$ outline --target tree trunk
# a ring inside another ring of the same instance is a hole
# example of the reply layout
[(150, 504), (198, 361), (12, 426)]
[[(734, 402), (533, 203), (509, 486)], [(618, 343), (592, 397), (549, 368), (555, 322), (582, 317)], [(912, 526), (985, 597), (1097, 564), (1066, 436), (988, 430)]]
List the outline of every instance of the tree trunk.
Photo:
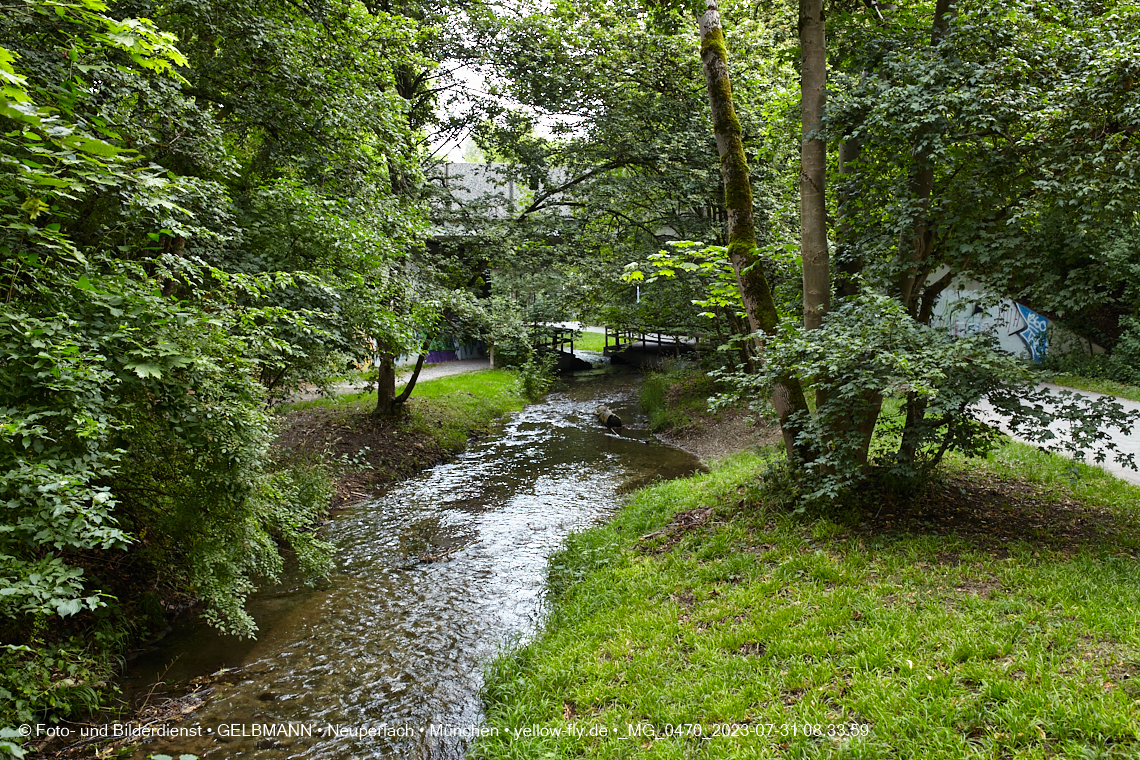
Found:
[[(852, 447), (853, 458), (861, 465), (865, 465), (869, 458), (869, 449), (875, 427), (881, 411), (883, 398), (879, 393), (868, 391), (859, 396), (836, 425), (836, 434), (842, 436), (854, 436), (846, 440)], [(837, 271), (836, 294), (840, 299), (858, 295), (858, 276), (862, 271), (864, 261), (855, 249), (850, 221), (854, 199), (846, 188), (839, 200), (839, 222), (837, 228)], [(839, 145), (839, 173), (850, 174), (862, 151), (863, 139), (859, 137), (848, 137)]]
[(826, 96), (826, 76), (827, 68), (823, 0), (800, 0), (799, 33), (801, 47), (801, 126), (802, 132), (800, 186), (801, 210), (801, 252), (803, 271), (804, 326), (808, 330), (818, 328), (830, 303), (830, 272), (828, 252), (825, 189), (826, 165), (826, 145), (820, 133)]
[[(857, 277), (863, 270), (863, 259), (855, 249), (850, 222), (855, 200), (845, 187), (839, 198), (839, 219), (837, 227), (836, 266), (837, 273), (836, 290), (837, 297), (844, 298), (856, 295), (858, 291)], [(839, 144), (839, 172), (842, 176), (851, 174), (861, 155), (864, 138), (849, 136)]]
[[(715, 137), (721, 162), (725, 190), (728, 254), (735, 271), (743, 302), (752, 330), (773, 334), (778, 327), (778, 315), (770, 287), (756, 254), (756, 239), (749, 174), (742, 143), (740, 125), (735, 113), (727, 67), (727, 52), (716, 0), (706, 0), (706, 11), (700, 19), (701, 55), (708, 90)], [(800, 439), (809, 412), (801, 384), (795, 377), (781, 377), (773, 390), (772, 402), (779, 420), (789, 461), (809, 461), (813, 458), (810, 446)]]
[[(909, 314), (917, 320), (921, 315), (921, 295), (932, 265), (928, 261), (932, 253), (932, 235), (927, 217), (934, 185), (934, 167), (931, 150), (926, 139), (932, 127), (926, 126), (915, 136), (914, 165), (909, 188), (911, 196), (917, 203), (918, 215), (910, 229), (900, 239), (898, 253), (900, 260), (899, 297)], [(899, 452), (900, 461), (910, 464), (914, 462), (918, 452), (921, 426), (924, 420), (927, 403), (925, 399), (911, 392), (907, 397), (906, 415)], [(937, 0), (931, 35), (931, 47), (937, 47), (949, 30), (951, 18), (956, 12), (956, 0)], [(930, 306), (926, 311), (931, 312), (934, 300), (930, 298)]]
[(622, 420), (607, 407), (603, 405), (596, 408), (596, 415), (602, 425), (611, 429), (620, 429), (622, 426)]
[(389, 416), (394, 412), (395, 388), (395, 356), (390, 352), (381, 352), (380, 361), (377, 372), (377, 404), (373, 414), (381, 416)]
[[(909, 229), (902, 234), (899, 243), (900, 273), (898, 283), (899, 299), (911, 316), (917, 318), (919, 305), (919, 294), (930, 271), (928, 263), (931, 253), (931, 234), (927, 218), (934, 182), (934, 168), (931, 151), (927, 140), (931, 127), (926, 124), (915, 137), (914, 166), (909, 184), (909, 192), (917, 209), (917, 215)], [(936, 47), (949, 30), (950, 19), (956, 11), (956, 0), (937, 0), (931, 36), (931, 46)]]
[(375, 414), (386, 416), (394, 414), (398, 409), (410, 396), (414, 388), (427, 356), (430, 343), (430, 337), (425, 339), (412, 374), (405, 386), (404, 390), (397, 396), (395, 392), (396, 375), (394, 365), (394, 355), (387, 353), (382, 355), (380, 369), (378, 373), (378, 399)]

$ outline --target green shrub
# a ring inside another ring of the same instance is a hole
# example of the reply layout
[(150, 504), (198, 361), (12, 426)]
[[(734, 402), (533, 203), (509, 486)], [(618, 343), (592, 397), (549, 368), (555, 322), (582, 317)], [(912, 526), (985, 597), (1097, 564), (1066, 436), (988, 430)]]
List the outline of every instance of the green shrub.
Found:
[(647, 375), (641, 388), (639, 400), (649, 417), (650, 429), (656, 432), (669, 430), (678, 431), (693, 427), (695, 418), (708, 414), (708, 399), (716, 395), (721, 389), (716, 380), (708, 375), (698, 364), (682, 360), (663, 363), (660, 369)]
[(529, 361), (517, 368), (523, 395), (529, 400), (536, 401), (549, 391), (557, 375), (558, 356), (552, 353), (537, 354)]
[(1097, 354), (1086, 354), (1082, 352), (1071, 352), (1063, 354), (1049, 355), (1042, 361), (1042, 368), (1054, 372), (1076, 375), (1087, 378), (1108, 380), (1129, 385), (1140, 386), (1140, 318), (1125, 318), (1126, 329), (1111, 353)]
[[(22, 304), (0, 307), (0, 380), (7, 392), (0, 413), (0, 602), (0, 628), (4, 630), (6, 686), (22, 715), (50, 716), (93, 703), (91, 683), (106, 665), (98, 649), (76, 648), (62, 631), (77, 629), (112, 600), (107, 586), (117, 579), (92, 575), (91, 564), (130, 551), (145, 574), (201, 598), (206, 619), (226, 631), (247, 636), (256, 628), (243, 605), (258, 578), (277, 576), (282, 566), (279, 544), (294, 548), (306, 572), (319, 573), (327, 566), (328, 547), (306, 530), (328, 505), (329, 487), (314, 470), (271, 471), (268, 453), (272, 434), (254, 372), (239, 341), (216, 318), (164, 298), (127, 273), (99, 278), (73, 277), (61, 267), (23, 294)], [(57, 687), (63, 661), (84, 686)], [(106, 625), (127, 608), (114, 604)], [(10, 647), (33, 646), (32, 653)]]

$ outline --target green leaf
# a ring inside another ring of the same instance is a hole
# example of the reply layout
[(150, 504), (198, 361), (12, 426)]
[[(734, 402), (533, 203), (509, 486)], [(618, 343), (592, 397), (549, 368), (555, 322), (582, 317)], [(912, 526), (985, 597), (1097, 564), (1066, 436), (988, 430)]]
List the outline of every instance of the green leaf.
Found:
[(162, 367), (156, 364), (150, 363), (131, 363), (126, 365), (128, 369), (132, 370), (141, 378), (153, 377), (159, 380), (162, 376)]
[(70, 599), (63, 601), (57, 601), (56, 608), (59, 615), (65, 617), (78, 613), (82, 608), (82, 602), (78, 599)]
[(60, 140), (60, 144), (78, 150), (95, 155), (109, 158), (132, 152), (120, 148), (101, 140), (80, 135), (70, 135)]

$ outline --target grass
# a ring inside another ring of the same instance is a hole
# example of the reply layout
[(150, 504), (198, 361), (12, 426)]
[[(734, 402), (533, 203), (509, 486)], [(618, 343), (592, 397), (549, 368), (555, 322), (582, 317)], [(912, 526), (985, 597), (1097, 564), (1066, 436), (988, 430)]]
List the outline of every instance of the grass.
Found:
[(649, 374), (643, 383), (639, 400), (648, 415), (650, 428), (655, 432), (669, 431), (680, 432), (699, 426), (708, 419), (718, 417), (708, 411), (708, 398), (716, 394), (721, 388), (696, 364), (680, 361), (666, 363), (661, 370)]
[(573, 343), (576, 350), (603, 351), (605, 346), (605, 337), (604, 333), (582, 331)]
[[(480, 394), (492, 405), (510, 402), (517, 394), (518, 375), (505, 370), (483, 370), (453, 375), (448, 375), (435, 379), (418, 381), (409, 400), (413, 401), (418, 398), (432, 398), (437, 399), (456, 394)], [(314, 408), (342, 409), (362, 412), (369, 403), (375, 404), (375, 388), (361, 393), (342, 394), (332, 398), (321, 398), (280, 405), (279, 411), (292, 411)], [(396, 386), (397, 395), (404, 389), (405, 383)]]
[[(443, 449), (453, 451), (463, 449), (469, 433), (484, 431), (496, 420), (504, 415), (522, 408), (526, 402), (521, 392), (518, 374), (505, 370), (486, 370), (442, 377), (418, 382), (405, 406), (405, 415), (397, 420), (402, 431), (423, 436), (426, 442), (433, 442)], [(279, 407), (281, 414), (319, 409), (347, 419), (366, 414), (375, 406), (376, 395), (374, 391), (293, 403)], [(403, 388), (402, 384), (396, 388), (397, 395)]]
[(1140, 387), (1110, 380), (1086, 377), (1065, 373), (1059, 373), (1053, 374), (1043, 373), (1042, 377), (1043, 381), (1070, 388), (1088, 391), (1134, 401), (1140, 402)]
[[(993, 539), (984, 524), (971, 534), (924, 529), (921, 519), (904, 530), (793, 518), (764, 508), (758, 475), (765, 463), (755, 455), (738, 455), (718, 463), (709, 474), (645, 488), (607, 525), (574, 535), (549, 566), (549, 620), (533, 642), (494, 661), (486, 685), (487, 727), (501, 733), (478, 740), (475, 755), (482, 758), (739, 758), (814, 757), (823, 758), (1133, 758), (1140, 755), (1140, 567), (1137, 556), (1139, 488), (1062, 458), (1011, 442), (983, 460), (948, 459), (943, 470), (948, 483), (968, 474), (983, 495), (999, 478), (1023, 477), (1016, 487), (1032, 490), (1048, 504), (1084, 503), (1107, 519), (1105, 530), (1082, 539)], [(998, 513), (1007, 505), (999, 487), (991, 499)]]
[(445, 449), (458, 450), (466, 444), (468, 433), (475, 430), (484, 430), (493, 422), (508, 413), (522, 409), (526, 402), (522, 394), (517, 374), (504, 370), (486, 370), (477, 372), (447, 376), (417, 384), (409, 401), (407, 429), (433, 438)]

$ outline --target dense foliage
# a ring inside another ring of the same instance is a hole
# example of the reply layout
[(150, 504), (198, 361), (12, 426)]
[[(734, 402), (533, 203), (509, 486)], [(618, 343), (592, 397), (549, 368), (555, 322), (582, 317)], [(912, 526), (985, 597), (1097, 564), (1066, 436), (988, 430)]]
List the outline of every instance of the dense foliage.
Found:
[[(923, 278), (943, 267), (975, 277), (1110, 348), (1130, 329), (1140, 301), (1137, 285), (1138, 218), (1134, 199), (1140, 190), (1139, 111), (1132, 91), (1138, 71), (1137, 9), (1126, 4), (1071, 2), (1048, 6), (1003, 6), (962, 2), (952, 4), (946, 33), (931, 39), (931, 11), (914, 7), (891, 12), (883, 23), (868, 12), (841, 19), (829, 128), (833, 140), (858, 141), (860, 152), (849, 171), (837, 179), (853, 255), (861, 256), (876, 281), (900, 282), (905, 262), (892, 254), (907, 226), (922, 226), (928, 239), (916, 273)], [(916, 196), (915, 173), (932, 171), (929, 198)], [(943, 283), (933, 276), (927, 297), (935, 297)]]
[[(1047, 405), (1033, 389), (1033, 377), (1019, 361), (996, 353), (985, 335), (957, 341), (932, 325), (934, 306), (955, 278), (974, 277), (1119, 351), (1099, 361), (1120, 377), (1131, 361), (1136, 253), (1136, 144), (1134, 8), (1083, 4), (1014, 8), (944, 1), (897, 8), (870, 3), (828, 9), (828, 107), (819, 133), (805, 132), (804, 141), (825, 137), (830, 148), (829, 205), (834, 306), (818, 331), (796, 327), (803, 301), (796, 277), (804, 263), (789, 254), (796, 247), (797, 95), (795, 8), (721, 7), (738, 132), (752, 176), (758, 264), (784, 323), (754, 335), (762, 360), (748, 351), (748, 307), (739, 298), (745, 271), (728, 267), (723, 246), (732, 226), (712, 137), (690, 9), (666, 4), (563, 2), (503, 25), (495, 57), (509, 93), (550, 124), (551, 138), (535, 137), (532, 122), (511, 112), (480, 133), (486, 153), (505, 157), (536, 177), (534, 198), (514, 222), (546, 254), (536, 271), (565, 273), (557, 285), (533, 282), (534, 291), (559, 294), (600, 321), (715, 332), (740, 367), (723, 373), (745, 396), (764, 398), (771, 388), (804, 384), (817, 396), (811, 409), (802, 399), (793, 415), (776, 405), (805, 493), (832, 499), (872, 473), (886, 474), (900, 489), (920, 487), (948, 450), (981, 452), (993, 436), (984, 421), (1000, 415), (1025, 433), (1054, 417), (1078, 431), (1068, 441), (1043, 433), (1042, 444), (1095, 456), (1116, 456), (1089, 421), (1128, 427), (1128, 419), (1068, 399)], [(871, 448), (876, 430), (894, 445)]]
[[(16, 0), (0, 14), (0, 493), (0, 721), (62, 718), (91, 703), (128, 618), (141, 630), (158, 622), (163, 595), (192, 593), (210, 621), (232, 632), (253, 632), (243, 602), (259, 578), (279, 574), (286, 546), (310, 575), (326, 567), (328, 548), (306, 531), (328, 501), (320, 472), (273, 464), (267, 403), (306, 383), (323, 387), (349, 365), (376, 361), (379, 413), (396, 411), (394, 361), (456, 337), (486, 336), (504, 362), (525, 365), (529, 390), (542, 392), (550, 366), (534, 365), (528, 323), (563, 319), (714, 334), (725, 348), (722, 377), (752, 400), (801, 384), (816, 395), (784, 420), (803, 502), (834, 499), (874, 473), (907, 490), (921, 485), (948, 451), (982, 452), (994, 436), (979, 412), (981, 402), (1045, 444), (1106, 453), (1094, 420), (1128, 424), (1111, 406), (1041, 401), (1026, 368), (979, 336), (956, 340), (931, 327), (933, 306), (957, 275), (977, 278), (1112, 349), (1103, 371), (1132, 380), (1140, 355), (1139, 112), (1134, 92), (1140, 67), (1137, 9), (1112, 2), (995, 7), (981, 2), (837, 5), (828, 10), (829, 106), (819, 131), (800, 132), (795, 8), (726, 3), (717, 53), (732, 52), (713, 101), (735, 102), (733, 165), (749, 164), (756, 237), (745, 257), (728, 237), (741, 192), (727, 193), (691, 9), (674, 4), (562, 0), (503, 9), (476, 3), (182, 1)], [(827, 142), (832, 278), (827, 294), (799, 287), (800, 140)], [(519, 190), (511, 205), (455, 196), (429, 167), (430, 127), (454, 135), (466, 129)], [(773, 306), (760, 334), (741, 278), (761, 275)], [(462, 62), (488, 76), (488, 95), (460, 89), (452, 70)], [(1069, 424), (1071, 444), (1027, 431), (1047, 418)], [(435, 115), (440, 96), (463, 101), (446, 120)], [(435, 240), (424, 246), (429, 207), (435, 214)], [(813, 328), (799, 327), (805, 291)]]
[(327, 568), (328, 548), (309, 531), (328, 505), (328, 483), (318, 470), (274, 466), (266, 401), (305, 383), (323, 384), (352, 361), (370, 359), (376, 341), (403, 351), (418, 343), (416, 313), (392, 307), (409, 286), (397, 262), (412, 249), (423, 228), (423, 204), (412, 194), (395, 192), (393, 176), (416, 180), (419, 142), (392, 82), (397, 64), (428, 66), (414, 50), (415, 23), (351, 1), (316, 5), (239, 2), (105, 5), (99, 0), (27, 0), (6, 7), (0, 19), (0, 115), (4, 159), (0, 171), (0, 382), (5, 387), (0, 415), (0, 723), (58, 719), (98, 701), (93, 686), (124, 639), (118, 632), (125, 619), (144, 630), (162, 623), (160, 599), (188, 592), (201, 602), (204, 617), (225, 630), (248, 635), (255, 629), (243, 603), (257, 581), (282, 571), (282, 546), (295, 553), (303, 573), (318, 575)]
[[(502, 251), (512, 273), (512, 283), (491, 282), (501, 292), (526, 293), (523, 305), (543, 319), (580, 318), (591, 324), (730, 333), (744, 330), (736, 310), (717, 301), (694, 306), (693, 299), (707, 300), (700, 286), (687, 280), (622, 281), (627, 263), (655, 254), (668, 241), (696, 241), (723, 246), (725, 214), (715, 143), (709, 129), (692, 19), (641, 3), (600, 4), (567, 0), (553, 4), (522, 5), (518, 13), (485, 21), (490, 39), (487, 74), (521, 108), (509, 109), (481, 125), (475, 136), (486, 152), (531, 187), (514, 215), (503, 223), (503, 237), (527, 242)], [(764, 245), (776, 245), (795, 228), (795, 208), (777, 179), (788, 179), (794, 171), (794, 144), (785, 138), (796, 125), (785, 113), (794, 73), (786, 58), (755, 55), (741, 66), (742, 88), (752, 108), (744, 111), (748, 151), (761, 159), (756, 171), (757, 205), (766, 223)], [(735, 17), (745, 30), (734, 41), (753, 51), (769, 46), (787, 52), (787, 29), (773, 29), (742, 7)], [(762, 94), (776, 99), (760, 102)]]

